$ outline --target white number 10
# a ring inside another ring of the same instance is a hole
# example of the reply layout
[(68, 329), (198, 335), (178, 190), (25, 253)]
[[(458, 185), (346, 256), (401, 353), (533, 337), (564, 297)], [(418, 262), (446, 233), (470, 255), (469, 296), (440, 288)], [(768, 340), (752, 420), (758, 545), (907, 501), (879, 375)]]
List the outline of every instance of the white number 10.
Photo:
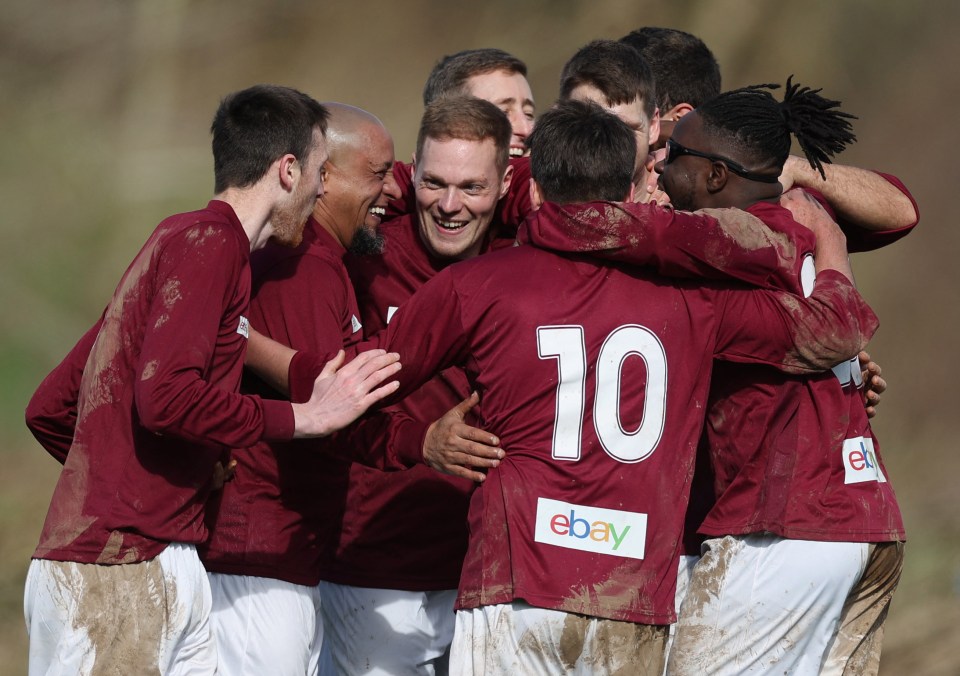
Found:
[[(596, 370), (596, 393), (593, 416), (598, 439), (607, 454), (619, 461), (627, 463), (641, 462), (653, 453), (662, 437), (665, 421), (667, 374), (666, 354), (662, 344), (654, 333), (640, 325), (623, 325), (609, 334), (601, 347)], [(548, 326), (537, 328), (538, 355), (540, 359), (557, 359), (558, 379), (555, 420), (552, 444), (552, 458), (560, 460), (579, 460), (581, 456), (582, 434), (585, 401), (586, 351), (582, 326)], [(647, 374), (642, 419), (636, 430), (624, 430), (620, 417), (620, 388), (623, 364), (629, 356), (639, 356), (645, 362)]]

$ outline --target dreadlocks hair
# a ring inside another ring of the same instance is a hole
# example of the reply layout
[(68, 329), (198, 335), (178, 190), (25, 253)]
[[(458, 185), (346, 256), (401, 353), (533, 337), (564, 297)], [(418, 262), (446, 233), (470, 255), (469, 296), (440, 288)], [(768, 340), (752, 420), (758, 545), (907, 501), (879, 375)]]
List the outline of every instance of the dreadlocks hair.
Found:
[(838, 110), (840, 102), (820, 97), (821, 88), (816, 90), (792, 83), (792, 74), (787, 80), (783, 101), (777, 102), (768, 90), (779, 89), (777, 84), (755, 85), (723, 93), (700, 106), (696, 111), (702, 120), (704, 127), (738, 149), (754, 165), (783, 167), (791, 148), (791, 134), (796, 137), (808, 161), (825, 178), (823, 163), (831, 163), (831, 158), (856, 140), (850, 121), (857, 116)]

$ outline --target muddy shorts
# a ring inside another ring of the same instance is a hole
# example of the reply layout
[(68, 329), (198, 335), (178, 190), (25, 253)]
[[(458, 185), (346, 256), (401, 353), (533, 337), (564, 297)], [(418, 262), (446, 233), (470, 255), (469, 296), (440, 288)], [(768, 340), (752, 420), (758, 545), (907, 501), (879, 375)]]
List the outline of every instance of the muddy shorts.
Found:
[(702, 557), (695, 567), (682, 605), (668, 662), (667, 675), (769, 674), (818, 675), (840, 623), (847, 597), (865, 574), (872, 546), (865, 543), (824, 542), (785, 539), (768, 533), (706, 540)]
[(193, 546), (173, 543), (152, 560), (139, 563), (112, 565), (86, 564), (35, 559), (29, 567), (25, 593), (25, 615), (29, 637), (29, 673), (50, 675), (143, 674), (185, 675), (216, 674), (217, 654), (209, 623), (211, 596), (207, 577)]
[(489, 605), (473, 609), (457, 611), (455, 632), (450, 664), (451, 673), (467, 676), (538, 674), (563, 674), (578, 676), (597, 676), (618, 674), (634, 676), (661, 676), (668, 630), (666, 625), (647, 625), (586, 616), (562, 611), (535, 607), (519, 601), (507, 604)]

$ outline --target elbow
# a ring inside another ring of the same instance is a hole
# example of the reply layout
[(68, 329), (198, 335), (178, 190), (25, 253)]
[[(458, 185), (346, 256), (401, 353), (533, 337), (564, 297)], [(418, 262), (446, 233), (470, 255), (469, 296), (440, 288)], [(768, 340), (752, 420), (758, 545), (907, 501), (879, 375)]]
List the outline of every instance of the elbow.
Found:
[(798, 368), (794, 373), (826, 371), (858, 354), (871, 340), (879, 325), (876, 315), (864, 305), (865, 312), (847, 315), (825, 331), (812, 332), (796, 344)]
[(182, 418), (182, 412), (176, 404), (177, 398), (164, 391), (165, 388), (145, 387), (142, 381), (135, 391), (135, 406), (137, 417), (141, 426), (150, 432), (159, 435), (163, 435), (175, 429), (178, 421)]

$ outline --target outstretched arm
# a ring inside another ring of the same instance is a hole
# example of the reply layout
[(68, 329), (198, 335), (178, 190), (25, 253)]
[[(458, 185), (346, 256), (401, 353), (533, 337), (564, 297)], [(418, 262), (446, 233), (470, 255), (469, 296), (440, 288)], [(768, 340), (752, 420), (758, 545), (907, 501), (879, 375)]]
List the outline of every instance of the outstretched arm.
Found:
[[(562, 205), (547, 202), (521, 226), (518, 241), (554, 251), (586, 254), (599, 258), (652, 268), (665, 276), (716, 279), (735, 279), (756, 286), (794, 289), (805, 255), (813, 251), (813, 241), (809, 233), (781, 217), (780, 221), (792, 227), (789, 232), (773, 229), (753, 214), (737, 209), (712, 209), (690, 213), (659, 207), (654, 204), (603, 202)], [(774, 205), (764, 205), (768, 211), (784, 212)]]
[(907, 192), (883, 175), (873, 171), (837, 164), (824, 164), (825, 179), (803, 157), (789, 156), (779, 179), (785, 191), (795, 186), (815, 190), (821, 194), (834, 210), (840, 222), (868, 230), (879, 231), (889, 231), (912, 227), (919, 220), (916, 206)]

